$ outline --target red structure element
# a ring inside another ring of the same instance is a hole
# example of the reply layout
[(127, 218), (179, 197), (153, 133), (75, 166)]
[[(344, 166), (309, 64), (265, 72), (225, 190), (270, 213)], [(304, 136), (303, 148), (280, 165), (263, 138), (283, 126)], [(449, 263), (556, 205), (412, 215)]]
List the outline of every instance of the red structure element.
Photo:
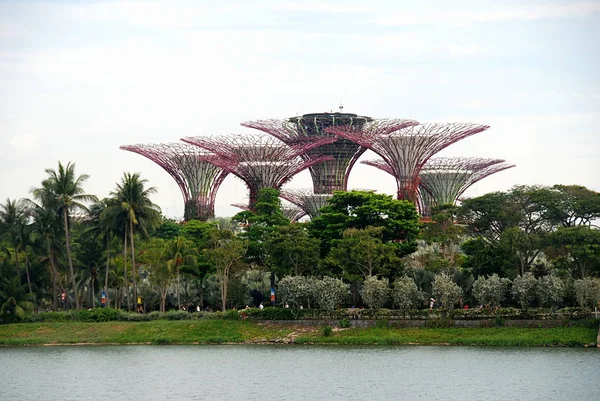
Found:
[(375, 152), (385, 161), (396, 180), (398, 188), (398, 199), (410, 200), (416, 203), (419, 180), (419, 172), (426, 162), (435, 154), (446, 147), (464, 138), (486, 130), (490, 126), (470, 123), (431, 123), (433, 124), (414, 125), (383, 134), (377, 126), (369, 124), (358, 130), (352, 127), (340, 127), (328, 128), (329, 132), (351, 140)]
[(315, 194), (309, 189), (285, 189), (280, 192), (280, 197), (298, 206), (307, 215), (312, 219), (318, 216), (321, 208), (327, 204), (327, 201), (333, 196), (330, 194)]
[(183, 143), (170, 143), (168, 144), (140, 144), (121, 146), (120, 149), (137, 153), (151, 160), (160, 166), (170, 174), (176, 182), (182, 193), (185, 207), (184, 212), (184, 220), (196, 219), (204, 221), (214, 217), (215, 198), (219, 187), (229, 172), (205, 160), (210, 157), (205, 151), (194, 146)]
[(246, 183), (249, 189), (249, 208), (252, 210), (260, 189), (267, 188), (279, 189), (297, 173), (316, 164), (331, 159), (327, 156), (316, 156), (309, 158), (301, 158), (306, 152), (319, 146), (333, 142), (336, 138), (308, 138), (303, 141), (299, 141), (292, 146), (287, 145), (272, 137), (241, 135), (218, 137), (196, 137), (182, 138), (183, 141), (202, 148), (215, 154), (215, 156), (207, 160), (235, 175)]
[[(366, 123), (373, 122), (373, 118), (347, 113), (317, 113), (294, 117), (284, 120), (264, 120), (244, 122), (242, 126), (257, 129), (275, 137), (291, 146), (308, 138), (330, 138), (337, 139), (334, 135), (328, 132), (328, 128), (347, 127), (359, 132)], [(363, 146), (345, 138), (340, 138), (335, 141), (307, 151), (302, 157), (309, 159), (318, 155), (331, 156), (330, 160), (314, 165), (309, 168), (313, 182), (314, 194), (330, 194), (337, 190), (346, 191), (349, 173), (357, 160), (366, 150)], [(390, 132), (411, 125), (417, 124), (417, 122), (408, 120), (378, 120), (376, 124), (382, 132)]]

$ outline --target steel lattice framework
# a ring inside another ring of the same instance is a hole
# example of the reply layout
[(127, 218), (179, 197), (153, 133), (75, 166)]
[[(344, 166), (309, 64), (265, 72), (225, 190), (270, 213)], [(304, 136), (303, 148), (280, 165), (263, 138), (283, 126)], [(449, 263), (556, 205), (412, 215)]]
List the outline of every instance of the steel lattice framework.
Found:
[(431, 158), (425, 165), (419, 175), (421, 188), (430, 194), (435, 205), (455, 204), (456, 200), (472, 185), (476, 182), (495, 172), (501, 171), (515, 166), (514, 165), (505, 164), (505, 160), (501, 159), (471, 158), (449, 157)]
[(366, 125), (362, 129), (358, 130), (352, 127), (338, 127), (328, 128), (329, 132), (353, 141), (377, 153), (388, 165), (397, 182), (398, 188), (398, 199), (406, 199), (417, 203), (417, 197), (419, 178), (419, 173), (424, 164), (435, 154), (446, 147), (464, 138), (486, 130), (490, 126), (470, 123), (429, 123), (431, 124), (414, 125), (383, 134), (376, 128)]
[(170, 174), (176, 182), (182, 193), (185, 207), (184, 212), (184, 220), (196, 219), (204, 221), (214, 217), (214, 209), (216, 194), (220, 185), (228, 174), (225, 170), (207, 161), (208, 153), (195, 146), (183, 143), (169, 143), (167, 144), (138, 144), (121, 146), (120, 149), (137, 153), (151, 160), (160, 166)]
[(267, 188), (279, 189), (297, 173), (314, 165), (331, 159), (331, 156), (321, 156), (315, 155), (310, 158), (299, 157), (308, 151), (319, 146), (333, 142), (336, 138), (307, 138), (290, 146), (272, 137), (249, 135), (237, 135), (214, 137), (194, 137), (182, 138), (183, 141), (199, 147), (211, 152), (217, 155), (209, 160), (216, 165), (235, 175), (245, 182), (249, 190), (249, 206), (252, 210), (260, 189)]
[(281, 210), (285, 217), (289, 219), (291, 223), (295, 223), (297, 222), (303, 217), (308, 214), (305, 211), (298, 207), (294, 205), (290, 205), (288, 206), (283, 206), (282, 205)]
[(311, 189), (285, 189), (280, 192), (280, 197), (296, 205), (301, 209), (312, 219), (318, 216), (321, 208), (327, 204), (327, 201), (333, 196), (330, 194), (314, 194)]
[[(317, 113), (294, 117), (284, 120), (264, 120), (244, 122), (243, 126), (260, 130), (273, 136), (290, 145), (295, 145), (298, 141), (302, 141), (308, 138), (317, 138), (322, 137), (337, 138), (326, 130), (330, 128), (341, 127), (350, 127), (354, 130), (360, 131), (365, 124), (373, 122), (373, 118), (347, 113)], [(340, 138), (333, 142), (307, 151), (303, 157), (311, 158), (317, 155), (331, 156), (330, 160), (314, 165), (309, 168), (313, 182), (314, 194), (330, 194), (337, 190), (347, 191), (348, 178), (351, 170), (358, 159), (366, 150), (363, 146), (345, 138)], [(417, 123), (413, 121), (403, 120), (377, 120), (377, 126), (384, 132), (389, 132)]]

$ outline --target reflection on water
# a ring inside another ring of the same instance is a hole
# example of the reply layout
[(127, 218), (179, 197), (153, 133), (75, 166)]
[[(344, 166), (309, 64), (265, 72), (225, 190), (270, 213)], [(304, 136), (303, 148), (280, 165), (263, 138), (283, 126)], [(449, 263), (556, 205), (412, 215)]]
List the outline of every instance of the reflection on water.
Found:
[(600, 401), (600, 349), (523, 349), (420, 346), (416, 347), (266, 346), (235, 346), (109, 346), (6, 348), (0, 349), (0, 400), (141, 400), (414, 400), (589, 400)]

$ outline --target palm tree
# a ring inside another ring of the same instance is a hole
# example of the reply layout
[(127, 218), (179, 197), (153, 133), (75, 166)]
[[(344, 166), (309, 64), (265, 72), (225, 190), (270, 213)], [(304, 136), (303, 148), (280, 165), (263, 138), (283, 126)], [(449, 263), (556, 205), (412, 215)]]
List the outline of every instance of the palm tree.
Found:
[(73, 292), (75, 296), (75, 303), (78, 310), (81, 308), (79, 300), (77, 296), (77, 289), (73, 265), (69, 225), (70, 214), (78, 210), (85, 210), (88, 208), (81, 202), (94, 202), (98, 200), (95, 196), (84, 193), (82, 185), (90, 176), (83, 174), (77, 177), (75, 173), (75, 164), (69, 162), (65, 167), (59, 162), (57, 171), (48, 168), (44, 171), (49, 175), (42, 183), (42, 188), (37, 188), (32, 191), (35, 199), (43, 201), (49, 198), (53, 199), (56, 203), (58, 210), (62, 216), (65, 235), (65, 242)]
[[(160, 222), (160, 208), (149, 200), (151, 195), (157, 192), (155, 187), (144, 188), (147, 180), (141, 178), (139, 173), (124, 173), (121, 182), (117, 184), (117, 189), (110, 193), (115, 203), (107, 207), (104, 213), (106, 218), (117, 220), (126, 217), (122, 220), (125, 224), (124, 237), (124, 244), (127, 245), (127, 237), (129, 238), (131, 251), (133, 294), (134, 302), (137, 302), (137, 287), (135, 267), (135, 251), (134, 234), (137, 231), (147, 236), (147, 228), (157, 227)], [(126, 266), (127, 261), (125, 257), (124, 262)]]
[(60, 226), (60, 217), (53, 206), (49, 205), (44, 206), (36, 203), (28, 199), (24, 199), (24, 203), (28, 216), (33, 219), (30, 226), (33, 244), (45, 253), (44, 259), (49, 263), (52, 280), (53, 308), (57, 311), (58, 291), (57, 285), (58, 275), (58, 270), (56, 266), (56, 250), (61, 246), (57, 243), (58, 233)]
[(17, 276), (14, 276), (10, 278), (2, 278), (0, 281), (0, 313), (4, 315), (8, 315), (16, 317), (20, 319), (24, 317), (25, 313), (32, 310), (34, 305), (33, 302), (35, 295), (27, 292)]
[[(26, 217), (22, 203), (15, 200), (11, 201), (8, 197), (5, 204), (0, 204), (0, 234), (2, 238), (0, 238), (5, 240), (14, 248), (14, 256), (15, 266), (17, 270), (17, 276), (19, 276), (20, 266), (19, 255), (20, 249), (23, 244), (23, 238), (26, 222)], [(29, 280), (29, 274), (27, 270), (27, 276)], [(31, 287), (30, 281), (28, 280), (29, 286)]]

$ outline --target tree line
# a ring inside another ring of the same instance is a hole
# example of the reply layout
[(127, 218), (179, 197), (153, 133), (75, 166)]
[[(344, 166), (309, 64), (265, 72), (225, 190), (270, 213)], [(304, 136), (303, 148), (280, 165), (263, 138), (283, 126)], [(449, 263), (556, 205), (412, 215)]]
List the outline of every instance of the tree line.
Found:
[(426, 307), (431, 296), (448, 308), (466, 304), (537, 306), (591, 306), (600, 299), (600, 231), (595, 224), (600, 217), (600, 194), (581, 186), (518, 186), (506, 191), (463, 200), (460, 206), (444, 205), (435, 206), (431, 221), (421, 223), (413, 203), (368, 191), (336, 192), (317, 217), (306, 223), (292, 223), (283, 215), (277, 189), (262, 189), (253, 211), (243, 211), (232, 217), (181, 223), (166, 219), (150, 198), (157, 190), (137, 173), (125, 173), (106, 199), (85, 193), (84, 185), (89, 176), (76, 174), (74, 163), (59, 164), (57, 169), (46, 169), (46, 177), (28, 198), (0, 203), (0, 302), (2, 315), (17, 317), (31, 311), (90, 308), (104, 306), (138, 311), (209, 308), (224, 310), (266, 304), (329, 308), (351, 306), (412, 308)]

